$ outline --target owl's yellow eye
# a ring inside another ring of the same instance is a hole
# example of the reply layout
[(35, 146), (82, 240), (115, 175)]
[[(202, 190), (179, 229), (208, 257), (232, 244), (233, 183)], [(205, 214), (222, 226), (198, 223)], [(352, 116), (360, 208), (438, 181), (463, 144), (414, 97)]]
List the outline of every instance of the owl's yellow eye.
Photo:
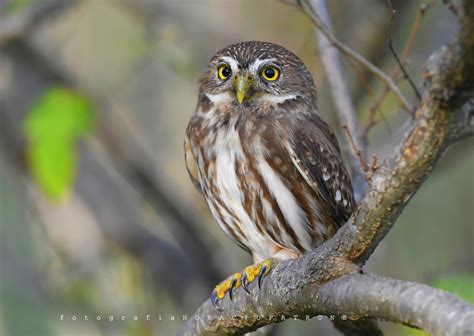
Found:
[(268, 66), (263, 69), (261, 73), (262, 77), (268, 81), (274, 81), (278, 79), (279, 77), (280, 72), (279, 71), (276, 67), (272, 66)]
[(232, 72), (229, 66), (224, 64), (218, 67), (218, 75), (219, 79), (224, 80), (225, 80), (230, 77), (230, 76)]

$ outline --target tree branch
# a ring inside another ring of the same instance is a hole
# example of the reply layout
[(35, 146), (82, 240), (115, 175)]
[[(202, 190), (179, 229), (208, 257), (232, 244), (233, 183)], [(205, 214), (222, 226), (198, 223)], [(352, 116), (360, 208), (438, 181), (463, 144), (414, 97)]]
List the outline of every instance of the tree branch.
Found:
[(391, 1), (392, 0), (387, 0), (389, 6), (391, 11), (390, 24), (388, 43), (389, 49), (391, 52), (398, 65), (398, 67), (402, 72), (404, 77), (408, 82), (412, 88), (418, 100), (421, 100), (421, 94), (420, 94), (418, 89), (415, 84), (406, 70), (404, 65), (402, 61), (398, 55), (393, 45), (392, 38), (393, 30), (394, 26), (394, 22), (396, 11), (393, 7)]
[[(472, 98), (474, 94), (472, 79), (474, 75), (474, 1), (452, 1), (460, 22), (460, 29), (456, 41), (432, 55), (428, 61), (424, 75), (426, 92), (414, 117), (411, 127), (398, 148), (373, 176), (364, 198), (351, 218), (332, 238), (310, 253), (298, 259), (279, 263), (266, 278), (261, 290), (249, 295), (244, 290), (237, 290), (234, 294), (234, 301), (223, 300), (222, 318), (191, 320), (181, 330), (180, 335), (216, 335), (223, 332), (239, 334), (256, 329), (264, 325), (281, 321), (279, 317), (258, 320), (258, 316), (276, 313), (286, 316), (300, 315), (335, 314), (345, 313), (356, 317), (381, 318), (424, 329), (436, 335), (458, 335), (474, 333), (474, 308), (446, 293), (423, 285), (365, 275), (356, 275), (377, 246), (391, 228), (406, 205), (428, 176), (443, 153), (469, 125), (468, 121), (473, 112)], [(214, 307), (207, 301), (197, 310), (197, 315), (216, 314)], [(368, 287), (364, 285), (365, 281), (354, 281), (349, 286), (345, 279), (364, 279), (372, 281)], [(234, 318), (233, 314), (247, 315), (247, 318)], [(343, 278), (339, 277), (354, 274)]]
[(249, 300), (250, 296), (239, 295), (233, 302), (226, 301), (223, 311), (216, 311), (209, 302), (202, 306), (189, 321), (185, 328), (177, 334), (181, 336), (202, 335), (242, 334), (271, 323), (277, 323), (289, 318), (306, 320), (319, 315), (327, 315), (331, 319), (346, 321), (376, 318), (423, 329), (435, 335), (466, 335), (474, 332), (474, 309), (470, 305), (443, 291), (425, 285), (366, 274), (345, 275), (327, 283), (306, 282), (307, 276), (302, 280), (291, 270), (301, 262), (293, 260), (274, 270), (272, 278), (256, 293), (254, 300)]
[(385, 83), (392, 90), (404, 109), (412, 114), (413, 108), (406, 98), (405, 98), (400, 89), (391, 77), (381, 70), (368, 60), (345, 44), (337, 39), (326, 27), (318, 15), (311, 6), (307, 4), (305, 0), (299, 0), (304, 11), (319, 30), (325, 35), (327, 39), (339, 49), (342, 53), (356, 61), (368, 69), (372, 73)]
[(383, 165), (372, 178), (370, 189), (350, 221), (336, 235), (338, 249), (351, 260), (359, 264), (363, 264), (393, 225), (396, 219), (414, 194), (426, 179), (443, 153), (456, 139), (459, 133), (467, 126), (466, 121), (473, 112), (473, 105), (469, 103), (474, 93), (472, 82), (474, 75), (474, 37), (474, 11), (471, 4), (464, 4), (472, 19), (463, 18), (458, 41), (431, 56), (428, 62), (424, 75), (427, 92), (415, 114), (410, 130), (405, 136), (400, 146), (391, 157), (387, 164)]
[[(428, 11), (433, 5), (434, 0), (432, 0), (428, 3), (420, 5), (416, 18), (411, 28), (403, 50), (400, 62), (402, 65), (406, 63), (409, 54), (413, 46), (414, 42), (422, 21)], [(373, 103), (369, 110), (368, 117), (361, 136), (363, 142), (367, 143), (369, 131), (377, 124), (375, 117), (376, 112), (382, 115), (382, 119), (386, 123), (385, 118), (383, 118), (382, 111), (380, 110), (380, 106), (390, 91), (389, 87), (385, 85), (383, 89), (379, 95), (373, 99)], [(397, 64), (390, 73), (390, 77), (396, 81), (402, 68)], [(388, 127), (388, 124), (385, 125)]]
[[(360, 138), (360, 130), (357, 111), (354, 106), (343, 72), (338, 49), (331, 42), (321, 30), (318, 26), (315, 28), (318, 42), (320, 56), (325, 70), (327, 80), (330, 86), (333, 99), (341, 126), (346, 126), (352, 136), (356, 148), (362, 151), (358, 154), (351, 151), (351, 164), (352, 178), (357, 200), (361, 198), (366, 186), (365, 180), (359, 164), (360, 157), (365, 158), (365, 148)], [(328, 32), (332, 33), (332, 26), (326, 2), (325, 0), (311, 0), (311, 6), (314, 8)]]

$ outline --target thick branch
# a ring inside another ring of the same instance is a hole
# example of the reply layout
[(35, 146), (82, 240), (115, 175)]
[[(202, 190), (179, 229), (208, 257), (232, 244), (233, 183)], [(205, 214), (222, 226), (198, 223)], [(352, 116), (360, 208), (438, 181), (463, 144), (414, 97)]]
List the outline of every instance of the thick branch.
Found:
[[(269, 320), (257, 319), (258, 314), (281, 313), (286, 316), (348, 313), (358, 317), (383, 318), (421, 328), (439, 335), (460, 335), (473, 333), (474, 308), (446, 293), (428, 287), (395, 280), (378, 280), (369, 286), (364, 286), (363, 281), (347, 288), (340, 276), (357, 273), (392, 226), (408, 202), (426, 179), (443, 153), (458, 137), (468, 125), (473, 112), (472, 98), (474, 94), (472, 82), (474, 75), (474, 1), (457, 2), (453, 3), (461, 23), (457, 41), (430, 57), (424, 75), (426, 92), (415, 115), (410, 129), (405, 136), (400, 146), (374, 175), (365, 197), (349, 221), (338, 231), (334, 237), (315, 250), (299, 259), (280, 263), (268, 277), (260, 292), (250, 295), (238, 289), (234, 295), (234, 303), (223, 299), (222, 319), (189, 321), (181, 331), (182, 335), (209, 335), (223, 332), (242, 333), (280, 320), (276, 318)], [(198, 310), (198, 314), (215, 312), (211, 304), (207, 302)], [(325, 289), (333, 285), (338, 295), (326, 295)], [(238, 313), (254, 317), (245, 319), (236, 319), (231, 316)], [(448, 320), (454, 317), (456, 321)]]
[(250, 301), (249, 296), (240, 296), (232, 302), (226, 301), (223, 311), (216, 311), (209, 301), (198, 310), (182, 331), (177, 335), (206, 335), (241, 334), (270, 323), (277, 323), (289, 318), (306, 320), (319, 315), (328, 315), (330, 319), (355, 320), (367, 318), (376, 318), (424, 329), (434, 335), (466, 335), (474, 332), (474, 309), (470, 305), (443, 291), (421, 284), (364, 274), (346, 275), (325, 284), (313, 283), (304, 283), (292, 271), (295, 261), (291, 261), (284, 267), (279, 267), (274, 271), (272, 279), (266, 283), (260, 291), (256, 291), (255, 299)]
[(453, 335), (472, 334), (474, 330), (474, 310), (472, 306), (445, 292), (422, 284), (380, 277), (373, 275), (354, 275), (342, 277), (323, 286), (319, 292), (318, 298), (325, 303), (327, 311), (347, 312), (355, 317), (373, 317), (403, 324), (423, 329), (434, 335)]
[(408, 202), (426, 179), (445, 150), (456, 140), (458, 136), (468, 125), (474, 106), (471, 102), (474, 95), (472, 80), (474, 76), (474, 22), (474, 4), (466, 0), (464, 7), (471, 20), (463, 16), (460, 20), (462, 24), (457, 41), (431, 56), (424, 73), (426, 93), (416, 113), (409, 132), (405, 136), (401, 144), (385, 165), (378, 169), (372, 178), (370, 187), (364, 199), (349, 222), (337, 232), (333, 243), (342, 254), (358, 264), (363, 264), (390, 229)]

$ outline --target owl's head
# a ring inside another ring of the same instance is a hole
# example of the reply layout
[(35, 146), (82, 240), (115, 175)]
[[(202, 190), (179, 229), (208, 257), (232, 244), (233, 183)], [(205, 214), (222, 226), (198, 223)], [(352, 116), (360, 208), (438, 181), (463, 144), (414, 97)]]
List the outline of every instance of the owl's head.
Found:
[(313, 80), (311, 75), (303, 63), (295, 54), (283, 47), (269, 42), (250, 41), (231, 45), (217, 52), (212, 58), (201, 79), (201, 94), (205, 94), (209, 97), (220, 97), (220, 100), (226, 100), (241, 104), (246, 103), (271, 102), (278, 103), (289, 99), (300, 98), (310, 104), (315, 104), (316, 94)]

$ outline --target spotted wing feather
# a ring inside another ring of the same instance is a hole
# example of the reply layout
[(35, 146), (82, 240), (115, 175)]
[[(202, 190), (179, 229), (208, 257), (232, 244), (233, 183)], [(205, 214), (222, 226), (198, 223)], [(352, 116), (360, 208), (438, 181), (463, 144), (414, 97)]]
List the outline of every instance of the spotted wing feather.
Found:
[(288, 150), (296, 167), (305, 180), (311, 187), (325, 202), (324, 206), (338, 226), (342, 225), (351, 215), (355, 204), (351, 182), (349, 176), (341, 159), (339, 146), (336, 138), (328, 125), (317, 114), (308, 114), (305, 118), (299, 119), (293, 124), (292, 135)]

